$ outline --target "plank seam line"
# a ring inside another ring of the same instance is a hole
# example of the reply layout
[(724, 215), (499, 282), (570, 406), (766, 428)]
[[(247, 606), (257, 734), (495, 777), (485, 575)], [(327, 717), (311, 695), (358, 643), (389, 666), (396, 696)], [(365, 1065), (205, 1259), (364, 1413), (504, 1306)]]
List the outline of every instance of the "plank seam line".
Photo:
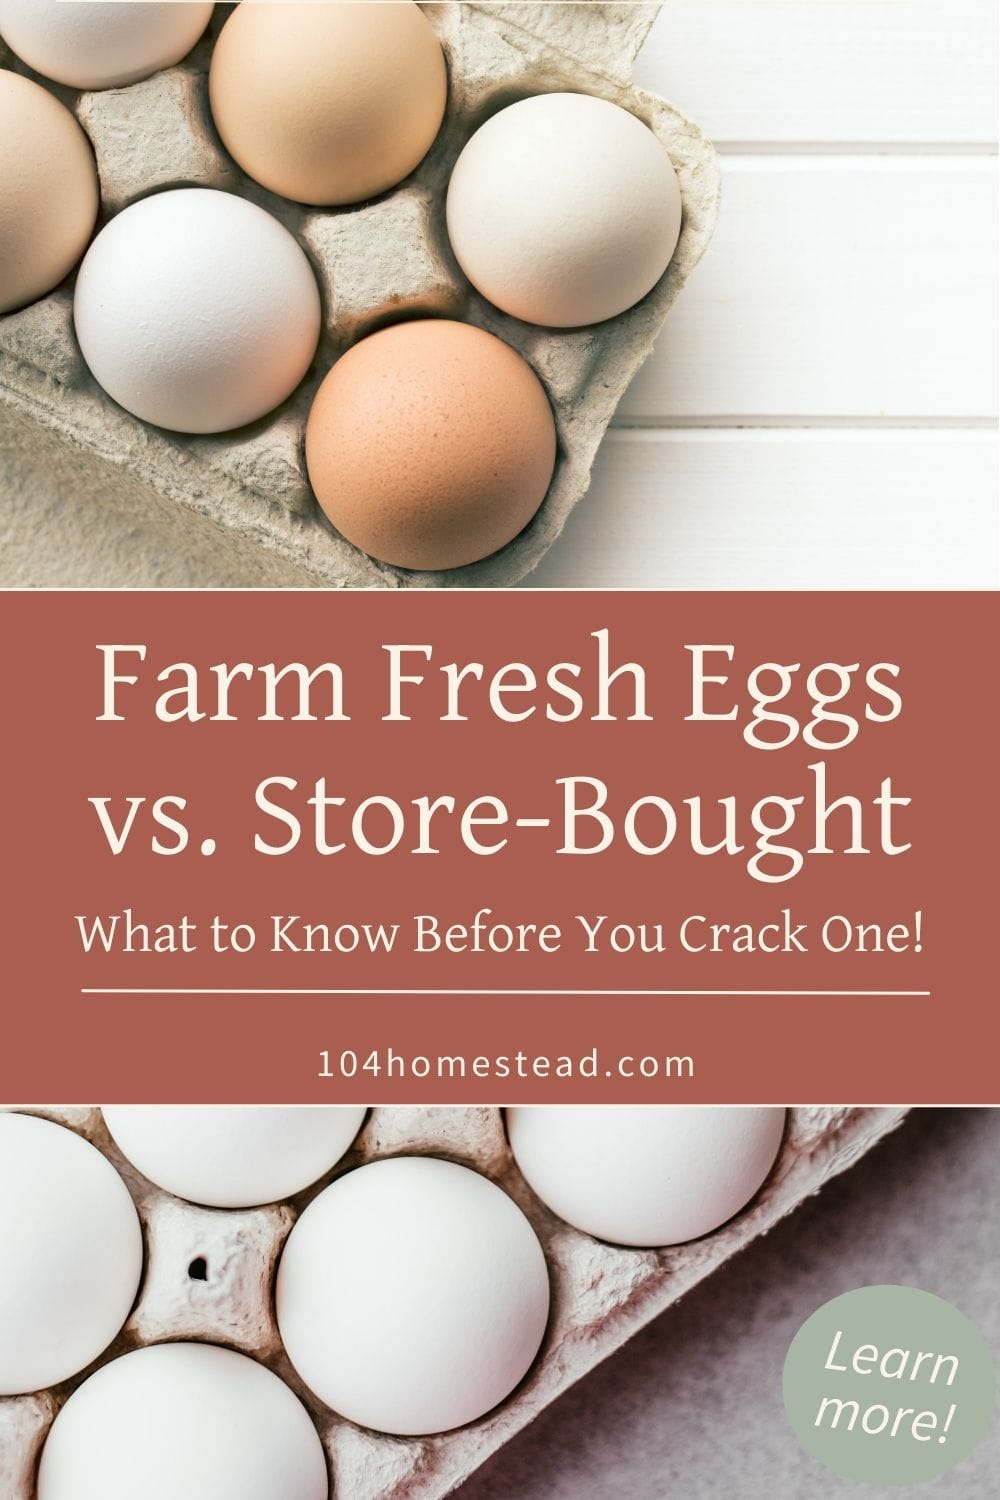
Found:
[(848, 432), (959, 433), (989, 433), (998, 431), (998, 418), (987, 416), (948, 417), (887, 416), (777, 415), (649, 416), (624, 414), (613, 419), (611, 430), (619, 432), (638, 431), (646, 432), (705, 431), (769, 431), (778, 430)]
[(789, 141), (747, 139), (743, 140), (717, 140), (713, 143), (721, 156), (769, 156), (773, 155), (805, 157), (814, 156), (869, 156), (990, 158), (996, 157), (1000, 148), (996, 140), (946, 142), (868, 141)]

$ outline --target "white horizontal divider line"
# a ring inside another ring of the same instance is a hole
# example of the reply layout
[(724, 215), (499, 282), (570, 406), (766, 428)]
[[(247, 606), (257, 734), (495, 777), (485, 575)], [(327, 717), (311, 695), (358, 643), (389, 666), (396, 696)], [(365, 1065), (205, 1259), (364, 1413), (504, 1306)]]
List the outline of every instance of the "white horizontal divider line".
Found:
[(879, 990), (845, 989), (823, 990), (773, 988), (728, 990), (694, 989), (480, 988), (271, 988), (172, 988), (162, 987), (140, 988), (81, 988), (80, 994), (86, 996), (232, 996), (299, 995), (322, 996), (562, 996), (738, 997), (765, 996), (929, 998), (933, 992), (927, 990)]

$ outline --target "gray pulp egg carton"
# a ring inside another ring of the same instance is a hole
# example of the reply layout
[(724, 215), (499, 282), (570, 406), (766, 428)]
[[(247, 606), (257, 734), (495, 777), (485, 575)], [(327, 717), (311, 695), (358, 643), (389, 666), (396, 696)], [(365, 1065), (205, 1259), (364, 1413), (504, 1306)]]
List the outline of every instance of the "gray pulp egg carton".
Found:
[[(5, 585), (45, 583), (47, 537), (59, 541), (62, 507), (73, 510), (75, 535), (87, 538), (79, 517), (92, 507), (101, 509), (101, 548), (115, 536), (116, 582), (155, 583), (158, 551), (179, 553), (209, 577), (249, 586), (416, 587), (513, 585), (536, 565), (585, 491), (597, 447), (629, 382), (650, 352), (667, 312), (710, 240), (718, 208), (719, 176), (714, 150), (694, 124), (665, 102), (630, 85), (631, 66), (659, 8), (658, 4), (537, 2), (520, 4), (436, 4), (425, 7), (447, 54), (451, 87), (445, 124), (428, 157), (402, 186), (361, 207), (321, 212), (295, 206), (257, 187), (238, 170), (220, 146), (207, 107), (207, 75), (212, 42), (232, 6), (218, 5), (209, 35), (183, 64), (125, 89), (81, 94), (51, 86), (74, 110), (94, 145), (101, 179), (104, 219), (154, 190), (193, 185), (239, 192), (272, 211), (297, 237), (313, 261), (324, 295), (325, 329), (317, 360), (304, 385), (276, 414), (232, 435), (190, 438), (167, 433), (136, 421), (103, 395), (82, 363), (73, 334), (71, 282), (25, 310), (0, 319), (0, 462), (7, 462), (9, 493), (0, 513), (8, 538)], [(556, 414), (560, 454), (549, 495), (531, 526), (499, 553), (477, 564), (441, 573), (412, 573), (374, 562), (337, 535), (309, 491), (303, 456), (304, 425), (315, 390), (334, 359), (363, 334), (396, 319), (425, 314), (468, 320), (493, 332), (519, 350), (544, 381)], [(679, 175), (684, 209), (680, 242), (668, 272), (641, 304), (606, 324), (567, 333), (535, 328), (499, 313), (469, 288), (450, 251), (444, 224), (445, 193), (452, 166), (469, 135), (491, 112), (521, 97), (557, 89), (592, 93), (621, 104), (645, 121), (665, 144)], [(103, 582), (97, 542), (71, 582)], [(28, 72), (7, 53), (1, 64)]]
[[(202, 1209), (171, 1196), (143, 1179), (118, 1153), (96, 1108), (47, 1106), (30, 1110), (80, 1133), (102, 1151), (122, 1174), (137, 1204), (147, 1248), (140, 1296), (123, 1332), (97, 1365), (135, 1348), (169, 1340), (201, 1340), (227, 1346), (259, 1359), (289, 1383), (312, 1413), (329, 1458), (333, 1500), (440, 1500), (569, 1387), (667, 1307), (855, 1161), (904, 1118), (906, 1110), (898, 1108), (793, 1107), (775, 1169), (751, 1206), (719, 1231), (693, 1243), (665, 1250), (621, 1249), (597, 1241), (557, 1220), (530, 1192), (511, 1158), (499, 1109), (480, 1107), (389, 1107), (373, 1109), (349, 1154), (320, 1183), (287, 1203), (241, 1211)], [(435, 1155), (472, 1167), (500, 1184), (524, 1210), (540, 1238), (550, 1270), (553, 1312), (539, 1357), (523, 1383), (495, 1412), (459, 1430), (429, 1438), (395, 1438), (356, 1427), (317, 1402), (294, 1373), (283, 1351), (274, 1318), (272, 1279), (284, 1239), (303, 1208), (330, 1180), (357, 1165), (402, 1154)], [(41, 1394), (0, 1399), (0, 1495), (5, 1500), (32, 1500), (39, 1452), (58, 1409), (85, 1374)]]

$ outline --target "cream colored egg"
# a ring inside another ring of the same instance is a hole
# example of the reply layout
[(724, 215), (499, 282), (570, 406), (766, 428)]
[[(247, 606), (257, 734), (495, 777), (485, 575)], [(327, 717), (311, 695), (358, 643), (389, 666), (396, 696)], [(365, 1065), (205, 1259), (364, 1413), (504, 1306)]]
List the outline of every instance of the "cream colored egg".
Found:
[(515, 1160), (530, 1187), (554, 1213), (582, 1231), (613, 1243), (634, 1246), (677, 1245), (712, 1232), (747, 1205), (772, 1169), (783, 1137), (786, 1111), (782, 1108), (674, 1106), (538, 1107), (509, 1108), (506, 1113), (508, 1134)]
[(15, 310), (49, 293), (65, 278), (82, 256), (93, 230), (99, 206), (98, 178), (93, 153), (86, 135), (66, 107), (40, 85), (6, 70), (0, 72), (0, 314)]
[(475, 132), (460, 155), (447, 192), (447, 225), (452, 247), (463, 271), (479, 292), (506, 313), (531, 323), (563, 328), (600, 323), (625, 311), (646, 296), (665, 273), (677, 246), (682, 222), (682, 201), (677, 177), (665, 147), (642, 121), (614, 103), (579, 93), (553, 93), (526, 98), (499, 111)]
[(237, 163), (253, 178), (277, 194), (311, 205), (340, 205), (358, 202), (382, 193), (409, 175), (426, 155), (440, 127), (447, 98), (447, 75), (443, 54), (431, 24), (413, 0), (378, 3), (253, 3), (239, 5), (224, 27), (214, 50), (210, 78), (211, 109), (222, 141)]

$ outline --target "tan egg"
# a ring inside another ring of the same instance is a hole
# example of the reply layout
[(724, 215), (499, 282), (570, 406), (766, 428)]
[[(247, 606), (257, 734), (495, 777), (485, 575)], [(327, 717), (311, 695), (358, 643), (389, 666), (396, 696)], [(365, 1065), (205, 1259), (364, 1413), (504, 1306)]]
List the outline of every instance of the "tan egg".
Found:
[(94, 157), (86, 135), (65, 106), (39, 85), (7, 70), (0, 72), (0, 314), (20, 308), (53, 290), (80, 260), (93, 230), (99, 205), (99, 189)]
[(341, 205), (363, 201), (393, 187), (414, 170), (430, 148), (443, 119), (447, 93), (447, 72), (441, 48), (431, 25), (413, 0), (353, 3), (256, 3), (239, 5), (225, 25), (215, 47), (210, 74), (210, 105), (222, 142), (240, 166), (264, 187), (293, 200), (314, 205)]
[(555, 425), (545, 390), (528, 364), (507, 344), (478, 328), (450, 321), (428, 320), (393, 325), (356, 344), (331, 370), (317, 394), (307, 425), (305, 458), (318, 501), (337, 530), (357, 547), (386, 563), (417, 570), (454, 568), (491, 555), (520, 533), (540, 507), (552, 478), (556, 454)]

